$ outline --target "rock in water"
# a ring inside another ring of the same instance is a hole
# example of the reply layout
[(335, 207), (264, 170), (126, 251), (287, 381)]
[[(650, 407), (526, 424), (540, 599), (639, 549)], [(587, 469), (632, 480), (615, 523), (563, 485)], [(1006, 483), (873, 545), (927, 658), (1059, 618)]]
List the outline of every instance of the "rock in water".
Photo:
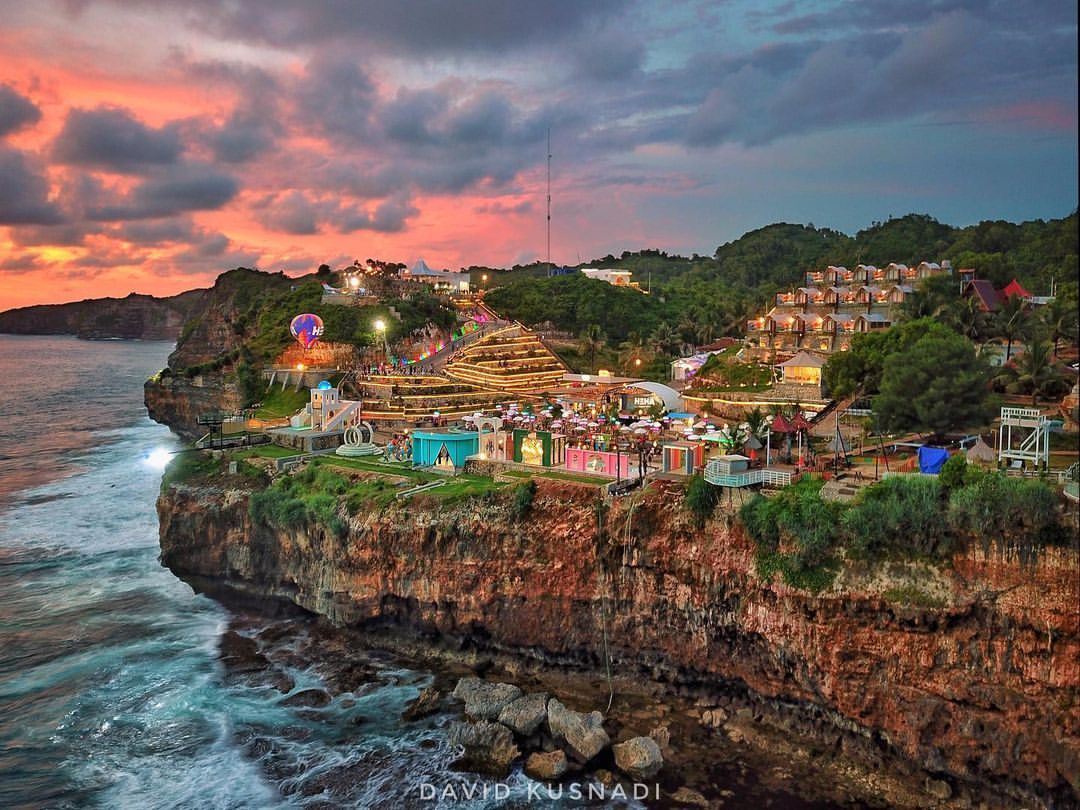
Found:
[(549, 753), (533, 753), (527, 759), (524, 766), (524, 773), (531, 778), (538, 781), (551, 781), (559, 779), (567, 772), (568, 766), (567, 756), (560, 749)]
[(474, 723), (456, 721), (449, 727), (448, 740), (452, 746), (460, 746), (464, 749), (461, 757), (454, 762), (453, 766), (501, 778), (509, 773), (510, 765), (520, 754), (510, 730), (501, 724), (485, 721)]
[(540, 726), (547, 717), (547, 695), (538, 693), (534, 693), (519, 698), (506, 705), (499, 714), (498, 721), (523, 737), (527, 737), (533, 734)]
[(663, 764), (663, 759), (661, 751), (655, 740), (650, 737), (635, 737), (623, 743), (614, 745), (613, 750), (616, 765), (620, 771), (636, 780), (648, 779), (656, 775), (660, 770)]
[(602, 725), (603, 717), (598, 711), (587, 715), (566, 708), (559, 700), (552, 698), (547, 704), (547, 716), (548, 726), (555, 740), (564, 744), (568, 753), (580, 762), (585, 763), (592, 759), (610, 744), (610, 739)]
[(281, 705), (295, 707), (321, 708), (327, 705), (331, 702), (331, 698), (327, 692), (321, 689), (305, 689), (286, 698), (281, 701)]
[(487, 682), (479, 678), (470, 676), (460, 679), (453, 692), (453, 696), (464, 701), (466, 714), (471, 718), (477, 720), (496, 720), (503, 708), (513, 701), (522, 696), (522, 690), (511, 684)]
[(402, 719), (408, 721), (416, 720), (430, 715), (437, 712), (442, 695), (441, 692), (433, 687), (429, 687), (424, 689), (412, 703), (403, 712)]

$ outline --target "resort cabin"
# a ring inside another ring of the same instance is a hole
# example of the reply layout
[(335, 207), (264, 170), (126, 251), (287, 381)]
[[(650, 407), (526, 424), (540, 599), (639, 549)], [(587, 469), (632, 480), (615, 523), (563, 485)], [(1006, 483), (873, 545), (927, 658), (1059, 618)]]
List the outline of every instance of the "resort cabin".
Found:
[(853, 303), (855, 302), (856, 293), (852, 290), (846, 287), (840, 286), (831, 286), (825, 290), (824, 303), (834, 306)]
[(912, 294), (914, 290), (912, 286), (899, 284), (889, 289), (887, 296), (887, 300), (890, 305), (899, 305), (903, 303), (907, 297)]
[(795, 302), (797, 305), (804, 306), (823, 303), (825, 299), (825, 291), (812, 287), (803, 287), (796, 290), (795, 295)]
[(795, 292), (790, 292), (788, 293), (780, 293), (776, 294), (775, 301), (775, 306), (790, 306), (796, 303), (795, 298)]
[(852, 315), (836, 313), (833, 313), (826, 316), (823, 320), (823, 331), (829, 332), (837, 334), (848, 333), (854, 331), (856, 316)]
[(820, 386), (821, 380), (821, 370), (825, 362), (822, 358), (807, 351), (800, 351), (791, 358), (778, 365), (781, 375), (781, 382), (787, 384)]
[[(927, 262), (923, 261), (915, 269), (915, 277), (921, 280), (940, 273), (942, 270), (942, 266), (935, 262)], [(906, 279), (906, 276), (901, 277)]]
[(825, 283), (825, 275), (823, 271), (809, 271), (805, 274), (806, 284), (809, 285), (819, 285)]
[(859, 288), (856, 295), (856, 302), (870, 306), (876, 304), (882, 304), (887, 302), (887, 292), (883, 291), (880, 287), (870, 285), (866, 285)]
[(877, 278), (877, 274), (881, 272), (878, 268), (873, 265), (858, 264), (855, 268), (852, 279), (853, 282), (859, 284), (866, 284), (872, 282)]
[(425, 283), (430, 285), (438, 291), (455, 292), (470, 292), (470, 274), (466, 272), (455, 272), (432, 270), (421, 257), (415, 262), (411, 268), (400, 270), (399, 277), (404, 280)]
[(883, 273), (883, 280), (896, 283), (900, 281), (904, 278), (904, 274), (908, 271), (908, 267), (904, 264), (893, 262), (886, 266)]
[(749, 333), (763, 331), (766, 323), (766, 316), (762, 316), (757, 318), (746, 320), (746, 331)]
[(855, 332), (869, 332), (887, 328), (891, 325), (891, 320), (884, 315), (875, 313), (859, 315), (855, 323)]
[(793, 331), (796, 323), (796, 319), (794, 315), (775, 313), (770, 313), (765, 319), (765, 330), (775, 334), (777, 332), (789, 332)]
[(797, 317), (799, 324), (799, 331), (803, 333), (812, 332), (822, 332), (824, 320), (823, 316), (811, 313), (800, 313)]
[(854, 273), (843, 266), (830, 266), (825, 269), (824, 278), (824, 282), (831, 285), (842, 284), (853, 282)]
[(587, 277), (593, 279), (605, 282), (613, 286), (622, 287), (632, 287), (636, 288), (637, 284), (631, 281), (633, 273), (631, 271), (615, 268), (582, 268), (580, 272)]

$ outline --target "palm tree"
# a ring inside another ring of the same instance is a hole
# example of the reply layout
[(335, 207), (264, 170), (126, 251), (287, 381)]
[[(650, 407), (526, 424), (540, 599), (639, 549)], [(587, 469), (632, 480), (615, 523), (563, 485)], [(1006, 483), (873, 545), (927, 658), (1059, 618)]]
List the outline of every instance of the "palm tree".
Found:
[(1078, 325), (1078, 317), (1076, 308), (1061, 298), (1057, 297), (1040, 309), (1040, 319), (1047, 328), (1053, 344), (1053, 356), (1056, 361), (1058, 354), (1059, 342), (1063, 339), (1075, 341), (1077, 337)]
[(590, 324), (583, 333), (580, 342), (580, 349), (583, 355), (587, 360), (590, 371), (595, 370), (596, 358), (606, 345), (605, 337), (603, 332), (597, 324)]
[(980, 338), (984, 338), (988, 331), (988, 314), (983, 310), (977, 297), (972, 295), (958, 300), (950, 308), (949, 317), (954, 327), (963, 335), (974, 342), (978, 343)]
[(745, 420), (751, 434), (756, 438), (764, 438), (767, 428), (766, 415), (760, 406), (756, 406), (746, 414)]
[(707, 315), (695, 325), (693, 332), (699, 346), (707, 345), (715, 338), (715, 324)]
[(998, 376), (998, 380), (1017, 392), (1030, 392), (1032, 396), (1032, 407), (1037, 405), (1039, 395), (1057, 381), (1059, 376), (1054, 367), (1051, 355), (1051, 342), (1036, 338), (1027, 343), (1025, 351), (1014, 364), (1004, 367)]
[(684, 311), (683, 315), (678, 324), (677, 330), (682, 338), (688, 342), (693, 341), (696, 336), (696, 331), (703, 318), (703, 316), (699, 308), (695, 306), (690, 306)]
[(994, 325), (996, 332), (1007, 340), (1007, 351), (1004, 363), (1008, 363), (1011, 357), (1011, 351), (1014, 340), (1023, 334), (1025, 327), (1026, 313), (1024, 301), (1018, 296), (1009, 296), (994, 315)]
[(657, 327), (651, 336), (650, 342), (654, 350), (659, 354), (668, 356), (672, 356), (680, 350), (683, 344), (677, 332), (666, 322), (661, 322)]
[(636, 371), (639, 365), (651, 359), (651, 353), (646, 338), (636, 331), (629, 333), (628, 338), (619, 345), (619, 364), (625, 371)]

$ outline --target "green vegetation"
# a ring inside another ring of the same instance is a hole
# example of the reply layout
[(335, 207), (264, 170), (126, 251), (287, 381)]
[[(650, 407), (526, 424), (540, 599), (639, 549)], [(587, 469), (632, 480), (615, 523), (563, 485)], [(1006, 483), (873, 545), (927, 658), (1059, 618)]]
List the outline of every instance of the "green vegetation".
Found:
[(733, 346), (720, 353), (710, 356), (694, 377), (692, 388), (696, 391), (715, 392), (736, 390), (745, 391), (761, 391), (769, 387), (773, 379), (773, 368), (765, 363), (743, 363), (738, 361), (736, 357), (739, 347)]
[(720, 499), (720, 488), (706, 482), (702, 475), (695, 475), (687, 482), (684, 500), (684, 507), (693, 515), (696, 525), (700, 528), (704, 526), (706, 522), (713, 514)]
[(883, 365), (879, 394), (873, 400), (873, 409), (884, 429), (897, 432), (908, 431), (928, 432), (939, 435), (958, 429), (989, 424), (993, 416), (988, 400), (990, 371), (985, 361), (976, 355), (973, 343), (959, 335), (951, 333), (944, 335), (926, 334), (915, 341), (907, 351), (896, 352), (886, 357)]
[(906, 606), (939, 609), (945, 606), (945, 600), (933, 596), (917, 586), (910, 584), (887, 590), (881, 595), (888, 601)]
[(297, 390), (291, 388), (283, 389), (279, 386), (275, 386), (261, 396), (260, 404), (253, 414), (255, 418), (269, 420), (289, 417), (305, 406), (310, 401), (310, 395), (308, 389), (304, 388)]
[(515, 486), (513, 490), (511, 505), (511, 510), (514, 520), (519, 522), (526, 518), (531, 512), (537, 488), (536, 482), (530, 479)]
[[(1044, 547), (1066, 543), (1069, 537), (1059, 515), (1056, 492), (1044, 481), (1009, 477), (997, 472), (984, 473), (967, 467), (961, 455), (948, 461), (946, 477), (893, 476), (863, 489), (850, 504), (826, 502), (820, 496), (821, 481), (801, 481), (773, 497), (756, 496), (740, 509), (740, 519), (755, 545), (758, 574), (767, 579), (778, 571), (790, 586), (819, 592), (831, 582), (843, 558), (873, 562), (921, 560), (946, 562), (953, 554), (978, 542), (984, 554), (996, 553), (1029, 565)], [(902, 589), (885, 598), (910, 604), (921, 604), (919, 595)]]

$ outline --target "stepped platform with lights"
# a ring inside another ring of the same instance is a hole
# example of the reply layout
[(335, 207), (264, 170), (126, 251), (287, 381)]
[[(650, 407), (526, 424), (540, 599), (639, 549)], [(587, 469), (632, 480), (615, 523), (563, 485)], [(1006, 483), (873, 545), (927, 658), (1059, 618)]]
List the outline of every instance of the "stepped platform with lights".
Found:
[(430, 417), (436, 414), (450, 419), (479, 412), (493, 412), (496, 405), (505, 403), (505, 395), (451, 380), (446, 377), (434, 375), (424, 376), (385, 375), (369, 377), (357, 382), (363, 401), (363, 419), (412, 421)]
[(519, 325), (513, 324), (488, 334), (462, 349), (445, 365), (443, 371), (452, 381), (473, 385), (483, 389), (520, 394), (537, 394), (557, 388), (568, 368), (542, 341), (539, 336)]

